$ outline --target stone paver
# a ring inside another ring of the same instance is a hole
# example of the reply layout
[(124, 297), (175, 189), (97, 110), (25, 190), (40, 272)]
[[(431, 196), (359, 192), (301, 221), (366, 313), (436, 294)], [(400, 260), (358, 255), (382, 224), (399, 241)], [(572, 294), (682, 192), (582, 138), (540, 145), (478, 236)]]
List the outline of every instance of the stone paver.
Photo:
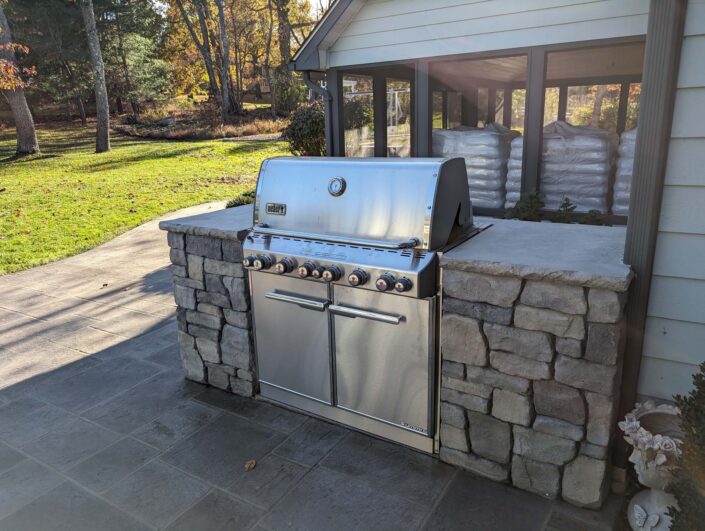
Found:
[[(52, 264), (0, 278), (0, 529), (252, 529), (272, 531), (282, 529), (484, 529), (486, 524), (495, 529), (608, 528), (619, 514), (619, 501), (608, 503), (609, 512), (585, 512), (473, 476), (422, 454), (256, 400), (248, 399), (182, 380), (166, 237), (154, 220), (91, 251)], [(209, 204), (174, 213), (171, 217), (199, 214), (223, 204)], [(509, 391), (525, 393), (518, 378), (506, 384)], [(246, 471), (245, 461), (256, 460), (255, 469)], [(485, 377), (497, 371), (477, 368)]]

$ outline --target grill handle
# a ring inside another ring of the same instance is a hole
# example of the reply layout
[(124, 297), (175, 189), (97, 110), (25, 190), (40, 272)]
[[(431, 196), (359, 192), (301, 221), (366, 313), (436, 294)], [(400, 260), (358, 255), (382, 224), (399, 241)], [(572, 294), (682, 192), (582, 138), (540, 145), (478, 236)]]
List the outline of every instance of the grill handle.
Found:
[(295, 304), (301, 307), (317, 311), (324, 311), (329, 301), (323, 301), (285, 294), (275, 291), (265, 293), (266, 298), (288, 303)]
[(420, 244), (420, 240), (414, 237), (400, 242), (391, 242), (378, 240), (354, 239), (333, 235), (322, 235), (304, 232), (275, 229), (270, 228), (264, 224), (257, 224), (253, 227), (255, 232), (262, 234), (266, 234), (276, 236), (295, 237), (312, 240), (323, 241), (362, 246), (370, 246), (388, 249), (402, 249), (413, 248)]
[(333, 304), (328, 306), (331, 313), (348, 317), (354, 318), (358, 317), (377, 321), (389, 324), (398, 325), (404, 318), (403, 316), (376, 312), (352, 307)]

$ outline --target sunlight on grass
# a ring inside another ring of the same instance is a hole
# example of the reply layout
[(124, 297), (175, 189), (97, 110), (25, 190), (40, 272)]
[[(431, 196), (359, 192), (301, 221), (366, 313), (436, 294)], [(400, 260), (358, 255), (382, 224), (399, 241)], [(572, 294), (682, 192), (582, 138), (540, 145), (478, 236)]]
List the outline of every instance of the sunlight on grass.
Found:
[(112, 152), (95, 155), (93, 130), (76, 127), (38, 129), (41, 154), (15, 161), (10, 161), (15, 149), (14, 130), (0, 132), (0, 274), (16, 271), (82, 252), (110, 239), (142, 223), (171, 211), (214, 200), (227, 200), (253, 187), (261, 161), (265, 158), (288, 153), (283, 142), (165, 141), (145, 140), (128, 137), (112, 137)]

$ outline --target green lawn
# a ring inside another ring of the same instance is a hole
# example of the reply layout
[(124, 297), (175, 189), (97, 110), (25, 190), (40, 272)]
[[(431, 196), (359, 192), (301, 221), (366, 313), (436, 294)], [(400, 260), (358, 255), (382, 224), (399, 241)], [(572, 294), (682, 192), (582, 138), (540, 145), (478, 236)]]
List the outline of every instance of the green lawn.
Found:
[(14, 130), (0, 131), (0, 274), (21, 270), (87, 250), (159, 215), (185, 207), (215, 200), (227, 200), (253, 187), (261, 161), (265, 158), (287, 153), (284, 142), (228, 142), (220, 140), (192, 141), (143, 140), (130, 137), (112, 136), (112, 151), (95, 155), (93, 130), (67, 126), (58, 128), (40, 128), (38, 132), (42, 154), (13, 161), (15, 146)]

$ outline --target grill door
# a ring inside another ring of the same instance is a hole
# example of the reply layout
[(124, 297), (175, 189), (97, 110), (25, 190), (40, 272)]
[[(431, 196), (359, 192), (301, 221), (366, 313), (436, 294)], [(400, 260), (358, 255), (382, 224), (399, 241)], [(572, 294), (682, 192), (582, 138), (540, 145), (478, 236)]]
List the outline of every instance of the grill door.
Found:
[[(253, 272), (251, 276), (256, 338), (258, 373), (260, 382), (284, 389), (331, 405), (331, 369), (328, 313), (326, 307), (329, 301), (327, 285), (289, 277)], [(267, 396), (266, 385), (262, 385), (261, 394)]]
[(335, 350), (337, 405), (342, 408), (417, 432), (430, 435), (432, 414), (430, 398), (432, 394), (433, 341), (431, 336), (434, 299), (417, 299), (334, 285), (334, 304), (329, 306), (333, 319)]

